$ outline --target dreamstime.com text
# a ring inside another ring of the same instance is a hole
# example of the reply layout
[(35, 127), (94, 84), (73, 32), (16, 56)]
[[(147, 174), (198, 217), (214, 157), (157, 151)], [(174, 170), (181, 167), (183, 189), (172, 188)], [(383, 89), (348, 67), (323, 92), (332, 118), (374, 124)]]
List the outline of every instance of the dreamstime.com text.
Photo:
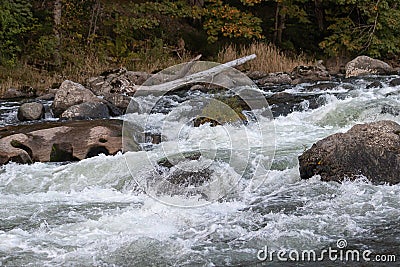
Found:
[(261, 261), (269, 261), (271, 262), (275, 260), (285, 262), (314, 262), (331, 261), (354, 262), (382, 262), (380, 263), (396, 262), (396, 255), (373, 255), (372, 250), (366, 250), (346, 249), (347, 245), (347, 241), (344, 239), (339, 239), (336, 243), (336, 248), (332, 248), (330, 247), (317, 252), (314, 250), (269, 250), (268, 246), (265, 246), (257, 252), (257, 259)]

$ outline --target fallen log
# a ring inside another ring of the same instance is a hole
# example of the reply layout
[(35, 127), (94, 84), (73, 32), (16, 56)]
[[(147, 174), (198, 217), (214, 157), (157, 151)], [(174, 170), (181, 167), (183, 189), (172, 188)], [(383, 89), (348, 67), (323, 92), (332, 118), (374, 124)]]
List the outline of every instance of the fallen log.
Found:
[[(172, 75), (161, 72), (152, 77), (150, 82), (146, 82), (139, 87), (134, 89), (135, 90), (137, 95), (147, 94), (151, 92), (163, 93), (175, 88), (181, 87), (182, 85), (196, 83), (209, 83), (213, 81), (213, 77), (229, 69), (243, 64), (257, 57), (253, 54), (248, 56), (244, 57), (222, 64), (216, 65), (216, 66), (187, 75), (190, 71), (197, 64), (192, 64), (196, 61), (193, 61), (187, 63), (189, 67), (183, 67), (187, 76), (182, 77), (182, 69), (177, 69), (177, 75)], [(132, 93), (135, 93), (133, 90)]]

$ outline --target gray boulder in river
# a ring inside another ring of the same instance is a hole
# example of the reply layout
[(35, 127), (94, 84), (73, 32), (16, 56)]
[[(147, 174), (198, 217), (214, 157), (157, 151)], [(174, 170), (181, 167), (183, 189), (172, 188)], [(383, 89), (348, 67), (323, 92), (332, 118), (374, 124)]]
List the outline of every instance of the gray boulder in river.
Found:
[[(43, 123), (31, 125), (8, 126), (0, 128), (0, 165), (5, 164), (11, 161), (21, 163), (80, 160), (101, 154), (111, 155), (115, 154), (122, 149), (122, 121), (116, 120), (94, 120), (90, 121), (77, 121), (59, 122)], [(139, 151), (139, 146), (136, 145), (134, 149), (130, 146), (132, 151), (135, 149)]]
[(359, 56), (354, 59), (346, 64), (345, 68), (346, 72), (346, 78), (351, 77), (367, 75), (386, 75), (397, 74), (397, 71), (388, 64), (380, 60), (371, 58), (367, 56)]
[(299, 158), (300, 175), (302, 179), (307, 179), (315, 175), (320, 175), (322, 181), (336, 181), (340, 182), (347, 178), (354, 179), (362, 175), (366, 177), (375, 184), (380, 184), (384, 183), (395, 184), (400, 182), (400, 125), (392, 121), (380, 121), (371, 123), (355, 125), (348, 132), (334, 134), (323, 139), (314, 144), (311, 148), (302, 154)]
[(52, 105), (53, 114), (58, 117), (66, 110), (70, 107), (80, 104), (84, 102), (100, 102), (101, 100), (94, 95), (89, 89), (87, 89), (81, 84), (67, 80), (62, 83), (60, 87), (57, 91), (55, 95), (54, 101)]
[(45, 111), (43, 104), (35, 102), (31, 102), (33, 103), (25, 103), (20, 106), (18, 110), (17, 117), (20, 121), (27, 121), (38, 120), (44, 117)]

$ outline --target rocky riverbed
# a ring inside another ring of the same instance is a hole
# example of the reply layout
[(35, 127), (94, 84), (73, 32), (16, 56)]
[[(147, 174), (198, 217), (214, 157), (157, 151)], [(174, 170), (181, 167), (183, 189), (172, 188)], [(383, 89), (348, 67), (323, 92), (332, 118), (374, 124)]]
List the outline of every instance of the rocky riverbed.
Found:
[[(335, 77), (301, 80), (294, 74), (275, 74), (286, 79), (265, 82), (270, 75), (253, 76), (270, 107), (273, 118), (260, 109), (249, 112), (239, 100), (232, 101), (229, 91), (200, 85), (175, 91), (162, 98), (150, 113), (140, 113), (155, 100), (152, 94), (137, 96), (129, 106), (130, 95), (134, 94), (142, 74), (117, 69), (91, 79), (84, 86), (66, 80), (57, 90), (48, 91), (46, 96), (1, 100), (1, 153), (22, 153), (28, 164), (5, 161), (0, 170), (0, 197), (3, 207), (0, 211), (0, 263), (7, 266), (46, 265), (142, 266), (147, 265), (255, 266), (261, 263), (256, 254), (267, 245), (271, 251), (281, 249), (314, 250), (318, 253), (329, 247), (337, 249), (337, 239), (346, 239), (349, 249), (371, 250), (373, 254), (394, 255), (398, 257), (399, 233), (400, 188), (396, 178), (398, 154), (398, 124), (400, 120), (400, 88), (397, 83), (399, 76), (379, 72), (360, 77)], [(189, 110), (193, 99), (210, 95), (244, 111), (240, 123), (181, 124), (179, 115)], [(36, 120), (18, 120), (18, 110), (25, 102), (38, 102), (44, 106)], [(124, 154), (117, 152), (122, 149), (121, 121), (134, 123), (137, 143), (126, 144), (130, 149)], [(218, 181), (218, 188), (227, 194), (224, 198), (211, 204), (207, 201), (216, 197), (206, 190), (186, 191), (188, 187), (207, 186), (211, 181)], [(159, 178), (172, 182), (155, 189), (158, 199), (149, 198), (140, 186), (143, 180), (150, 184)], [(295, 70), (311, 78), (310, 70), (324, 71), (319, 65)], [(185, 209), (168, 206), (162, 203), (189, 204), (197, 208)], [(127, 108), (136, 111), (127, 116), (121, 115)], [(326, 258), (322, 264), (341, 265)], [(172, 156), (167, 159), (162, 155), (166, 150)], [(179, 158), (179, 151), (185, 151), (184, 156)], [(249, 184), (262, 184), (254, 189)], [(272, 265), (281, 264), (276, 258)], [(360, 267), (370, 263), (360, 262)], [(92, 102), (93, 106), (81, 106)]]

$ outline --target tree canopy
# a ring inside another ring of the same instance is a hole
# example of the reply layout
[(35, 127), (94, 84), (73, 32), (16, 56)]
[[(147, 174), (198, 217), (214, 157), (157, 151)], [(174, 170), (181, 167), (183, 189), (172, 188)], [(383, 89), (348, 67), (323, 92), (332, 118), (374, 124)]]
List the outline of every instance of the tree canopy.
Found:
[(160, 1), (98, 0), (0, 0), (0, 65), (14, 65), (18, 60), (48, 68), (57, 67), (71, 60), (76, 60), (80, 54), (92, 54), (119, 64), (128, 64), (147, 56), (150, 52), (156, 55), (166, 50), (179, 56), (186, 51), (212, 56), (217, 53), (217, 48), (228, 43), (245, 44), (255, 40), (275, 43), (283, 49), (325, 56), (352, 56), (364, 54), (382, 58), (393, 57), (397, 58), (400, 51), (400, 0), (239, 0), (235, 1), (215, 0), (164, 0)]

